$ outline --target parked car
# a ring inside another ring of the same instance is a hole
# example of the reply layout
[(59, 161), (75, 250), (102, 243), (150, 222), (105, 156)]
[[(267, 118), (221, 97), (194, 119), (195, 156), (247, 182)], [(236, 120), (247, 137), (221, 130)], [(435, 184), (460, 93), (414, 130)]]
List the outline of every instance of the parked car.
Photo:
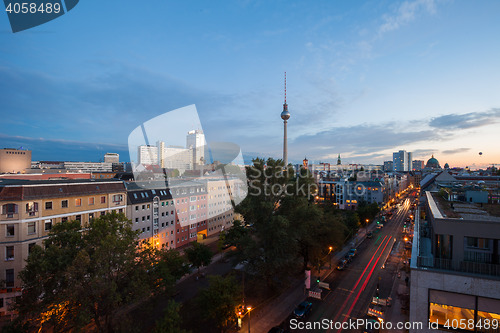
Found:
[(347, 269), (348, 264), (347, 260), (343, 259), (339, 262), (339, 263), (337, 267), (337, 270), (341, 270), (340, 271), (345, 269), (346, 267)]
[(305, 301), (303, 301), (303, 302), (299, 304), (293, 312), (293, 316), (298, 319), (302, 319), (306, 317), (311, 311), (312, 309), (312, 303)]
[(367, 233), (366, 237), (368, 238), (372, 238), (373, 236), (373, 231), (372, 233), (371, 231)]
[(351, 248), (348, 253), (348, 254), (351, 258), (355, 256), (357, 253), (357, 249), (353, 248)]

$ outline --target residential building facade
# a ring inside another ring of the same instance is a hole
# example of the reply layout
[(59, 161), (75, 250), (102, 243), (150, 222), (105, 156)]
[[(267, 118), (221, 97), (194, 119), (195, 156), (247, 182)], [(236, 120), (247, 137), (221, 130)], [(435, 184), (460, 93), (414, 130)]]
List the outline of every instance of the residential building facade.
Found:
[(5, 256), (0, 274), (0, 280), (5, 281), (5, 285), (0, 294), (1, 302), (0, 313), (6, 314), (13, 297), (19, 295), (21, 284), (18, 274), (23, 268), (31, 248), (35, 245), (42, 245), (43, 240), (47, 238), (53, 225), (72, 220), (78, 220), (84, 225), (94, 218), (110, 212), (125, 213), (126, 205), (126, 191), (122, 181), (106, 180), (42, 180), (38, 181), (6, 179), (0, 181), (0, 204), (1, 208), (0, 221), (0, 245)]

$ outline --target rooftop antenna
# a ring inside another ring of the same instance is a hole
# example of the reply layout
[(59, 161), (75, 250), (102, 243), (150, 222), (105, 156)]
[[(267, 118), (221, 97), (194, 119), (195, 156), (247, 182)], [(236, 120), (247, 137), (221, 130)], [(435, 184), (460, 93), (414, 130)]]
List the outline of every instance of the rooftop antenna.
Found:
[(286, 99), (286, 71), (284, 74), (284, 106), (287, 106)]

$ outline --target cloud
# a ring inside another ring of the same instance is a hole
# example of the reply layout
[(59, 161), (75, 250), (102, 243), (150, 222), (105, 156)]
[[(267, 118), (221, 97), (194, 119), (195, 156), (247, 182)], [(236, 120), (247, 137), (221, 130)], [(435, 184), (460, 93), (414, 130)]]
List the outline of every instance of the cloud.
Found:
[(500, 108), (493, 108), (489, 110), (481, 112), (474, 112), (463, 114), (450, 114), (437, 117), (430, 119), (429, 126), (445, 130), (466, 129), (485, 126), (493, 123), (497, 123), (500, 119)]
[[(412, 143), (432, 140), (435, 141), (444, 139), (446, 136), (436, 131), (430, 130), (413, 130), (401, 131), (401, 125), (393, 123), (386, 123), (384, 124), (368, 124), (345, 127), (335, 127), (328, 130), (309, 135), (303, 135), (298, 137), (291, 142), (289, 150), (306, 151), (308, 155), (320, 158), (331, 158), (339, 153), (344, 154), (348, 154), (353, 157), (365, 157), (374, 154), (380, 154), (380, 152), (388, 149), (392, 149)], [(297, 155), (292, 157), (299, 158)]]
[(471, 150), (471, 148), (455, 148), (457, 149), (448, 150), (444, 150), (443, 149), (442, 154), (448, 155), (460, 153), (466, 152)]
[(388, 32), (396, 30), (405, 25), (411, 22), (415, 19), (416, 14), (423, 11), (433, 14), (436, 12), (435, 3), (433, 0), (417, 0), (415, 1), (404, 1), (397, 9), (395, 14), (391, 15), (384, 15), (383, 17), (384, 23), (379, 27), (378, 32), (379, 36), (380, 36)]

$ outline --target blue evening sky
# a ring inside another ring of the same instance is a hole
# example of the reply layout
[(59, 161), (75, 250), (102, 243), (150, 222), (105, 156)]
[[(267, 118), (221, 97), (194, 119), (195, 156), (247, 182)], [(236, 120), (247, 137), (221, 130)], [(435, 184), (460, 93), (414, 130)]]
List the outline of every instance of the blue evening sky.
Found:
[[(500, 112), (500, 1), (393, 1), (93, 1), (85, 0), (61, 17), (36, 28), (12, 34), (6, 13), (0, 13), (0, 146), (32, 148), (34, 160), (69, 160), (98, 161), (107, 152), (119, 152), (122, 160), (128, 160), (127, 137), (137, 126), (168, 111), (195, 104), (208, 141), (234, 142), (241, 147), (245, 157), (281, 157), (283, 124), (280, 118), (283, 101), (283, 73), (287, 71), (287, 100), (291, 117), (288, 125), (290, 161), (299, 163), (305, 156), (312, 161), (334, 161), (340, 152), (345, 163), (379, 163), (392, 158), (392, 152), (401, 149), (413, 151), (416, 159), (428, 159), (433, 153), (442, 164), (478, 166), (500, 162), (498, 139)], [(186, 139), (182, 133), (178, 141), (166, 144), (183, 145)]]

